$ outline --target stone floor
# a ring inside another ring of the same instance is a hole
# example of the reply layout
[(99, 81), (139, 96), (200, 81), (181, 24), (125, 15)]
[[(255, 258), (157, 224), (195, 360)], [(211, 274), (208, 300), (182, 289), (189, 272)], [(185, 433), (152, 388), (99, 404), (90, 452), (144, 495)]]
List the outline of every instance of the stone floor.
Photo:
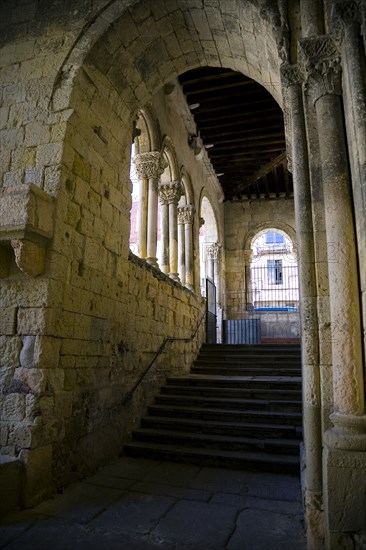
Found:
[(301, 550), (306, 548), (304, 534), (299, 482), (298, 478), (291, 476), (257, 473), (180, 464), (146, 459), (122, 457), (100, 470), (93, 476), (68, 488), (61, 494), (30, 511), (16, 512), (2, 518), (0, 528), (0, 547), (9, 550), (57, 550), (61, 549), (94, 550), (208, 550), (213, 549), (240, 550)]

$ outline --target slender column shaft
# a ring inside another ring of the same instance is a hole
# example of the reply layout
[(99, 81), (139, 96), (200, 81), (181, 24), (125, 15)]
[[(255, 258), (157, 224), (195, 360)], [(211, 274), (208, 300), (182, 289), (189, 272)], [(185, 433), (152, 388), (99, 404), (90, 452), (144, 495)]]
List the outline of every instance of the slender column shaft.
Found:
[(186, 275), (186, 279), (185, 286), (192, 291), (194, 291), (194, 264), (193, 243), (192, 226), (192, 222), (185, 222), (185, 257)]
[(348, 150), (352, 176), (355, 216), (360, 267), (360, 279), (363, 307), (364, 354), (366, 351), (366, 256), (363, 252), (366, 248), (366, 118), (365, 114), (366, 98), (366, 58), (361, 33), (361, 14), (356, 2), (351, 3), (347, 0), (338, 2), (334, 7), (333, 17), (336, 24), (341, 30), (342, 71), (344, 75), (343, 83), (345, 91), (345, 117), (348, 140)]
[[(343, 112), (340, 98), (341, 92), (341, 69), (338, 51), (329, 35), (317, 38), (301, 40), (299, 53), (302, 63), (308, 74), (307, 89), (313, 100), (315, 107), (319, 140), (325, 209), (325, 218), (328, 248), (332, 245), (335, 251), (333, 262), (328, 258), (331, 321), (332, 325), (332, 359), (334, 410), (338, 415), (361, 416), (364, 412), (364, 394), (358, 273), (351, 187), (343, 122)], [(337, 422), (336, 416), (332, 415), (333, 423)]]
[(179, 280), (178, 273), (178, 237), (177, 214), (177, 204), (175, 201), (169, 203), (169, 261), (170, 271), (169, 275), (174, 279)]
[(305, 122), (301, 83), (302, 79), (297, 66), (289, 66), (282, 69), (282, 76), (288, 88), (291, 113), (292, 155), (296, 225), (298, 248), (300, 290), (302, 346), (304, 436), (306, 460), (306, 488), (309, 494), (305, 504), (312, 509), (317, 501), (313, 496), (322, 494), (322, 471), (319, 465), (322, 459), (321, 402), (318, 339), (317, 306), (317, 295), (314, 256), (313, 223), (312, 216), (309, 165)]
[(180, 218), (178, 212), (178, 269), (179, 277), (182, 285), (185, 285), (186, 279), (186, 274), (185, 251), (185, 227), (184, 223)]
[(340, 99), (335, 95), (327, 94), (316, 100), (316, 107), (324, 189), (324, 198), (326, 205), (326, 226), (328, 243), (334, 243), (337, 252), (335, 262), (329, 264), (329, 278), (331, 298), (332, 341), (334, 405), (336, 412), (357, 415), (364, 414), (364, 400), (361, 341), (358, 277), (353, 217), (349, 178)]
[(147, 256), (146, 260), (153, 266), (158, 267), (156, 254), (157, 248), (157, 220), (158, 198), (158, 180), (154, 177), (149, 178), (148, 203), (148, 210), (149, 214), (148, 218), (147, 237)]
[(165, 201), (161, 201), (161, 230), (162, 248), (161, 267), (160, 265), (162, 271), (167, 274), (169, 271), (169, 224), (168, 209), (168, 205)]
[(148, 179), (144, 177), (140, 179), (140, 195), (138, 215), (138, 246), (139, 254), (141, 258), (146, 258), (147, 252), (147, 233), (148, 199)]

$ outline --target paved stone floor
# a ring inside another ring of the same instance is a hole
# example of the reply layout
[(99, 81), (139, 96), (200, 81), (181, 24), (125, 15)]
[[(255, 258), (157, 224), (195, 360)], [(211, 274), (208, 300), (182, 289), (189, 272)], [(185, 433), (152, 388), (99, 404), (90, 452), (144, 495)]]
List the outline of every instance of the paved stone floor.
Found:
[(123, 457), (97, 471), (95, 475), (66, 489), (63, 493), (29, 511), (16, 512), (2, 518), (0, 528), (0, 547), (9, 550), (57, 550), (61, 549), (94, 550), (216, 550), (302, 550), (306, 548), (303, 526), (299, 479), (291, 476), (258, 473), (179, 464), (154, 460)]

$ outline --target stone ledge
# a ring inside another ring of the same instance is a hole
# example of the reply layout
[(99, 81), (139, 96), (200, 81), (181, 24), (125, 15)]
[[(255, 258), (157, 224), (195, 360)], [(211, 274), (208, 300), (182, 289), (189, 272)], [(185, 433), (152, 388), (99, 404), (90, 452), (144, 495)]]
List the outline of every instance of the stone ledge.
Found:
[(54, 199), (34, 184), (15, 186), (0, 190), (0, 245), (7, 253), (1, 254), (2, 266), (0, 272), (1, 278), (8, 275), (11, 256), (9, 252), (10, 247), (14, 250), (16, 264), (20, 270), (32, 276), (36, 276), (44, 272), (45, 262), (45, 247), (53, 235), (54, 211)]

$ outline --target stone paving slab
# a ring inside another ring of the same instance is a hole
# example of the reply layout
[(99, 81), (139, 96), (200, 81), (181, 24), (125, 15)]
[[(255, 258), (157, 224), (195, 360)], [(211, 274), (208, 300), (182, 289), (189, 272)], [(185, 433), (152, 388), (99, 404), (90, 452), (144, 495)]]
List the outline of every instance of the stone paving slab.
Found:
[(196, 477), (189, 483), (189, 487), (206, 491), (222, 493), (247, 494), (247, 482), (252, 474), (241, 470), (231, 470), (219, 468), (207, 467), (203, 467)]
[(179, 487), (185, 487), (200, 473), (201, 467), (190, 464), (171, 463), (165, 461), (154, 468), (144, 476), (143, 480), (147, 482), (151, 482)]
[(305, 550), (305, 542), (299, 478), (292, 476), (250, 472), (172, 463), (165, 461), (123, 457), (100, 469), (95, 475), (66, 489), (63, 493), (30, 510), (9, 514), (0, 520), (0, 548), (6, 550), (113, 550), (258, 550), (264, 549), (279, 550)]
[(33, 511), (34, 514), (66, 518), (74, 522), (85, 523), (89, 521), (119, 498), (121, 491), (107, 487), (103, 487), (91, 485), (85, 482), (82, 482), (67, 489), (64, 493), (51, 500), (45, 502), (36, 507)]
[(131, 489), (135, 492), (138, 492), (148, 494), (153, 494), (173, 497), (177, 499), (193, 500), (200, 501), (209, 501), (213, 496), (212, 492), (201, 490), (182, 487), (175, 487), (173, 486), (155, 483), (150, 483), (144, 481), (140, 482), (136, 482)]
[(237, 515), (237, 511), (235, 507), (223, 506), (217, 504), (179, 501), (166, 515), (159, 523), (152, 534), (160, 539), (173, 542), (195, 545), (197, 549), (208, 548), (216, 549), (224, 548), (235, 526), (235, 522)]
[(276, 550), (306, 550), (306, 543), (300, 518), (290, 517), (284, 514), (260, 510), (252, 510), (248, 509), (241, 512), (238, 517), (236, 528), (227, 546), (227, 550), (269, 550), (267, 549)]
[(71, 550), (75, 549), (80, 550), (173, 550), (174, 546), (171, 544), (154, 544), (142, 539), (137, 541), (130, 537), (120, 533), (116, 534), (108, 532), (103, 532), (94, 531), (83, 526), (58, 522), (54, 520), (49, 520), (39, 524), (25, 534), (19, 539), (6, 546), (6, 550)]
[(111, 532), (127, 534), (132, 536), (136, 534), (141, 535), (146, 535), (153, 529), (158, 522), (175, 503), (175, 499), (158, 495), (147, 495), (131, 492), (126, 494), (117, 502), (116, 502), (89, 524), (93, 528), (104, 529)]

